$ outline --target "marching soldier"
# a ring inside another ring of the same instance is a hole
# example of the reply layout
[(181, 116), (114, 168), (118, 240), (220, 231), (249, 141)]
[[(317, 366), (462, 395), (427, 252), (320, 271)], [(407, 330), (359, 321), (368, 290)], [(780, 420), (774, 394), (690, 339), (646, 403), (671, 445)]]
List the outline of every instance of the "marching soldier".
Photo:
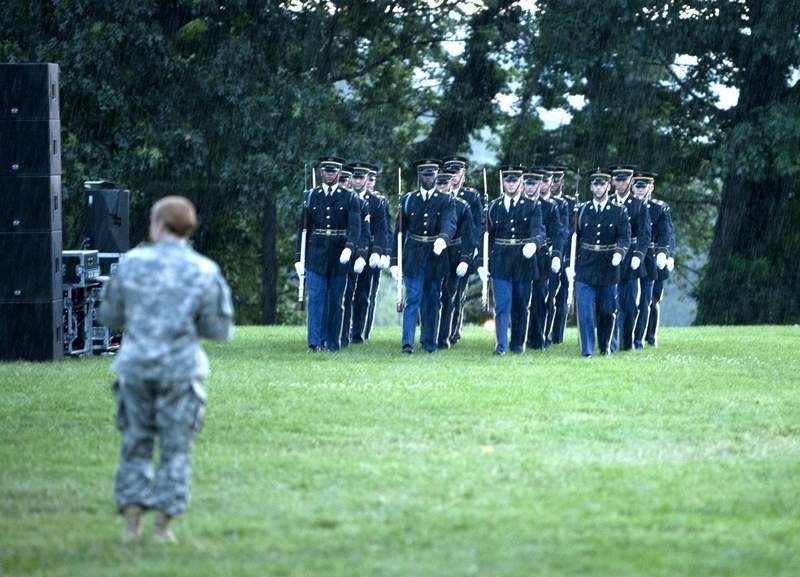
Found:
[[(454, 174), (451, 184), (452, 193), (454, 197), (463, 200), (468, 204), (473, 221), (472, 226), (473, 232), (480, 231), (483, 225), (483, 203), (480, 193), (474, 188), (465, 186), (465, 177), (468, 164), (468, 159), (462, 156), (448, 156), (443, 161), (445, 170)], [(452, 345), (460, 341), (463, 322), (463, 311), (467, 295), (467, 290), (470, 276), (475, 270), (474, 265), (470, 264), (467, 274), (459, 278), (456, 286), (455, 303), (449, 334), (449, 340)], [(475, 256), (477, 248), (475, 247), (471, 256)]]
[[(470, 207), (466, 201), (462, 198), (454, 196), (454, 208), (456, 223), (455, 233), (447, 249), (447, 268), (442, 287), (441, 316), (437, 347), (444, 350), (451, 347), (451, 332), (456, 312), (460, 305), (458, 290), (461, 281), (466, 277), (472, 263), (474, 242), (473, 220)], [(437, 175), (436, 184), (437, 190), (444, 194), (452, 194), (451, 185), (454, 176), (451, 172), (442, 171)]]
[(361, 257), (357, 258), (353, 267), (353, 272), (348, 275), (348, 287), (345, 294), (345, 308), (342, 329), (342, 347), (349, 343), (358, 344), (364, 343), (364, 335), (368, 319), (372, 283), (376, 282), (374, 272), (380, 272), (381, 257), (385, 250), (384, 244), (386, 239), (384, 201), (369, 191), (367, 185), (368, 175), (375, 172), (375, 166), (365, 162), (352, 163), (352, 172), (351, 180), (354, 192), (358, 195), (362, 205), (362, 244), (360, 248), (369, 259), (369, 268)]
[(566, 275), (566, 269), (574, 265), (570, 261), (572, 234), (574, 232), (573, 213), (576, 201), (575, 197), (563, 194), (563, 189), (566, 166), (550, 166), (549, 169), (552, 173), (551, 192), (551, 198), (559, 204), (561, 212), (562, 226), (564, 233), (564, 246), (561, 261), (561, 270), (552, 275), (550, 289), (556, 287), (554, 292), (555, 308), (554, 319), (550, 336), (547, 341), (557, 344), (562, 343), (566, 324), (569, 305), (567, 301), (568, 293), (568, 279)]
[[(147, 510), (157, 510), (154, 541), (173, 544), (176, 540), (170, 528), (171, 519), (185, 512), (188, 505), (192, 440), (202, 424), (206, 397), (203, 381), (209, 372), (208, 360), (199, 343), (199, 337), (228, 340), (233, 331), (233, 308), (230, 291), (216, 264), (193, 250), (187, 241), (197, 224), (195, 207), (184, 197), (168, 196), (156, 202), (151, 211), (150, 234), (153, 244), (140, 246), (130, 251), (107, 286), (100, 311), (101, 322), (113, 329), (125, 331), (125, 338), (112, 367), (119, 377), (114, 389), (117, 403), (117, 423), (123, 437), (114, 490), (116, 503), (125, 520), (123, 540), (129, 542), (139, 539), (141, 513)], [(154, 477), (152, 459), (156, 436), (158, 440), (159, 463)]]
[[(647, 343), (654, 347), (657, 346), (657, 338), (660, 319), (660, 304), (663, 297), (664, 283), (674, 268), (674, 260), (676, 249), (676, 241), (674, 224), (671, 211), (668, 205), (664, 201), (659, 201), (663, 203), (663, 214), (667, 224), (669, 239), (666, 262), (663, 268), (658, 270), (657, 277), (654, 283), (653, 290), (653, 296), (650, 308), (650, 313), (647, 325), (646, 339)], [(655, 186), (651, 184), (650, 190)]]
[(545, 234), (545, 243), (531, 263), (535, 270), (532, 273), (532, 285), (530, 315), (527, 333), (527, 347), (536, 350), (544, 349), (546, 340), (548, 312), (547, 308), (549, 279), (552, 271), (556, 266), (560, 271), (561, 249), (563, 244), (561, 214), (557, 204), (548, 198), (543, 198), (542, 190), (547, 189), (549, 195), (551, 172), (536, 167), (523, 174), (523, 192), (525, 196), (540, 207)]
[(436, 191), (435, 181), (441, 161), (434, 159), (423, 159), (415, 163), (420, 184), (419, 188), (402, 196), (395, 229), (402, 234), (402, 263), (397, 262), (398, 249), (396, 237), (393, 246), (391, 273), (395, 280), (404, 284), (406, 297), (402, 323), (402, 353), (413, 354), (417, 315), (419, 311), (421, 320), (421, 346), (429, 353), (436, 351), (440, 314), (441, 287), (447, 263), (444, 253), (455, 232), (456, 224), (453, 197)]
[(631, 350), (633, 346), (633, 336), (638, 313), (639, 295), (639, 278), (646, 273), (641, 265), (649, 246), (651, 234), (651, 221), (648, 206), (630, 192), (635, 166), (628, 164), (618, 164), (610, 167), (615, 193), (610, 196), (612, 202), (625, 206), (630, 221), (631, 235), (631, 244), (630, 249), (620, 267), (620, 280), (618, 289), (619, 309), (612, 337), (612, 351), (616, 351), (618, 345), (621, 350)]
[[(521, 193), (521, 177), (526, 167), (519, 165), (506, 165), (499, 168), (503, 190), (503, 196), (491, 202), (488, 210), (489, 230), (489, 271), (482, 266), (478, 267), (478, 273), (482, 281), (490, 274), (495, 298), (495, 309), (496, 355), (505, 355), (509, 349), (514, 353), (523, 353), (527, 329), (532, 275), (534, 268), (529, 261), (545, 243), (545, 233), (542, 223), (542, 212), (538, 204), (523, 197)], [(480, 263), (483, 253), (483, 247), (481, 243), (478, 257)], [(511, 331), (511, 337), (509, 342), (509, 324)]]
[(611, 340), (617, 309), (617, 287), (620, 277), (620, 266), (630, 246), (630, 223), (625, 206), (611, 202), (608, 196), (611, 173), (602, 169), (597, 169), (590, 174), (592, 199), (580, 207), (578, 217), (578, 244), (575, 268), (567, 271), (568, 276), (575, 275), (577, 298), (577, 314), (582, 356), (591, 357), (595, 349), (595, 329), (600, 353), (606, 355), (611, 353)]
[(305, 273), (308, 281), (308, 352), (319, 352), (324, 341), (331, 352), (339, 350), (343, 310), (343, 297), (347, 280), (348, 267), (356, 252), (361, 236), (361, 204), (357, 196), (339, 184), (339, 174), (345, 161), (337, 157), (321, 157), (319, 161), (322, 183), (307, 193), (300, 219), (300, 232), (306, 227), (307, 235), (306, 262), (301, 262), (300, 236), (298, 232), (295, 268), (301, 278)]
[(654, 185), (654, 180), (657, 175), (652, 172), (638, 171), (634, 173), (633, 186), (633, 194), (648, 205), (652, 224), (652, 231), (651, 240), (643, 267), (646, 275), (640, 278), (640, 292), (639, 313), (634, 332), (634, 348), (640, 350), (644, 348), (644, 337), (650, 316), (650, 311), (652, 300), (654, 283), (658, 278), (659, 272), (665, 269), (670, 251), (670, 239), (669, 206), (662, 201), (650, 198)]
[(377, 301), (381, 278), (383, 270), (388, 270), (390, 265), (391, 251), (393, 239), (393, 232), (391, 224), (391, 213), (388, 198), (374, 189), (377, 181), (377, 175), (379, 171), (379, 167), (373, 163), (373, 170), (368, 174), (367, 181), (367, 189), (369, 193), (381, 199), (384, 213), (385, 233), (385, 237), (383, 243), (384, 250), (380, 257), (379, 267), (376, 269), (372, 269), (373, 280), (372, 280), (367, 320), (364, 332), (364, 341), (369, 340), (374, 323), (374, 313)]

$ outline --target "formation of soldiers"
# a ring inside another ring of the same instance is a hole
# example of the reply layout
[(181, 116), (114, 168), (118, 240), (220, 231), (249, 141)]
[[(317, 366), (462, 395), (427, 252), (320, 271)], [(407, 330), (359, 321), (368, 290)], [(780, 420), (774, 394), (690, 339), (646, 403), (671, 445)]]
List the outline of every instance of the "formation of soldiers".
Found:
[[(419, 344), (427, 353), (449, 348), (460, 341), (470, 275), (480, 276), (485, 304), (489, 283), (494, 294), (495, 354), (518, 353), (562, 343), (574, 291), (582, 355), (586, 356), (656, 346), (663, 284), (674, 266), (675, 236), (669, 205), (652, 197), (656, 175), (622, 163), (590, 172), (591, 199), (583, 203), (563, 192), (566, 166), (503, 165), (498, 169), (503, 195), (489, 202), (484, 170), (484, 195), (464, 183), (469, 160), (460, 156), (415, 161), (418, 188), (399, 196), (393, 226), (389, 198), (374, 189), (380, 169), (374, 164), (327, 156), (319, 159), (320, 184), (305, 192), (297, 239), (295, 268), (299, 278), (299, 299), (303, 303), (308, 285), (308, 352), (329, 351), (369, 341), (382, 270), (388, 269), (397, 283), (397, 311), (402, 313), (402, 353), (414, 353), (417, 324), (420, 328)], [(403, 182), (398, 170), (398, 188)]]

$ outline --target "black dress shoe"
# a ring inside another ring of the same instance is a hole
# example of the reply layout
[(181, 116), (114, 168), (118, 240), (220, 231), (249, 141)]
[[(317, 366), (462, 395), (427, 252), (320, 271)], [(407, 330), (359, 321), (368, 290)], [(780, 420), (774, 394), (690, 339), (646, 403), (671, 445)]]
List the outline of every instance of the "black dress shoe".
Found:
[(363, 344), (365, 340), (359, 337), (353, 337), (351, 340), (351, 344)]
[(511, 351), (512, 354), (522, 354), (524, 353), (524, 349), (520, 348), (515, 348), (511, 349)]
[(447, 341), (443, 341), (445, 342), (439, 342), (437, 346), (438, 349), (449, 349), (450, 347), (450, 343)]
[(506, 351), (495, 350), (494, 353), (494, 355), (500, 356), (504, 356), (506, 355)]
[(320, 350), (318, 346), (310, 345), (308, 348), (307, 353), (316, 353)]
[(405, 354), (413, 354), (414, 350), (413, 346), (409, 345), (403, 345), (402, 349), (402, 353)]

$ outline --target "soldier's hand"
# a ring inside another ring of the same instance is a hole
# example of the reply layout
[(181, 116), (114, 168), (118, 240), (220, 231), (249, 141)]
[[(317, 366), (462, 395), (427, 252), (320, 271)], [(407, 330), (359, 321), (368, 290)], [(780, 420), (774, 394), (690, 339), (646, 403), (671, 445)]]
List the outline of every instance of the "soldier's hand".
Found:
[(558, 256), (552, 258), (551, 265), (551, 271), (556, 274), (560, 273), (561, 267), (561, 261), (560, 257), (556, 257)]
[(353, 269), (356, 274), (361, 274), (366, 266), (366, 262), (364, 258), (363, 257), (359, 257), (355, 260), (354, 264)]
[(669, 272), (673, 271), (675, 264), (674, 257), (668, 257), (667, 260), (666, 267)]
[(298, 277), (302, 277), (304, 274), (304, 266), (302, 262), (294, 262), (294, 267), (298, 276)]
[(641, 264), (641, 259), (637, 256), (633, 256), (631, 260), (631, 269), (634, 270), (638, 270)]
[(382, 255), (380, 258), (380, 268), (383, 270), (388, 270), (390, 267), (390, 259), (389, 255)]
[(349, 262), (351, 258), (352, 254), (352, 250), (349, 248), (344, 248), (340, 256), (339, 260), (341, 264), (345, 264)]
[(390, 269), (391, 274), (395, 281), (400, 282), (401, 280), (401, 272), (399, 266), (395, 265), (396, 266), (391, 266)]
[(622, 256), (619, 252), (615, 252), (612, 257), (611, 262), (612, 266), (616, 267), (620, 264), (622, 260)]
[(662, 252), (659, 252), (656, 256), (656, 265), (659, 270), (663, 270), (666, 267), (667, 263), (667, 257), (666, 253)]
[(370, 268), (375, 269), (379, 268), (381, 263), (381, 256), (377, 253), (372, 253), (369, 258), (369, 264)]
[(569, 283), (573, 283), (575, 278), (575, 271), (574, 267), (570, 266), (565, 269), (565, 273), (567, 277)]
[(457, 277), (462, 278), (465, 276), (468, 270), (468, 264), (465, 262), (460, 262), (457, 267), (456, 269), (456, 273)]
[(523, 246), (522, 251), (524, 258), (528, 259), (532, 258), (535, 253), (537, 249), (536, 243), (527, 243)]
[(436, 256), (441, 255), (444, 250), (446, 249), (447, 245), (446, 241), (442, 238), (437, 238), (434, 242), (433, 247), (433, 251)]
[(488, 271), (485, 267), (481, 266), (477, 268), (477, 270), (479, 277), (480, 278), (482, 282), (484, 282), (488, 280)]

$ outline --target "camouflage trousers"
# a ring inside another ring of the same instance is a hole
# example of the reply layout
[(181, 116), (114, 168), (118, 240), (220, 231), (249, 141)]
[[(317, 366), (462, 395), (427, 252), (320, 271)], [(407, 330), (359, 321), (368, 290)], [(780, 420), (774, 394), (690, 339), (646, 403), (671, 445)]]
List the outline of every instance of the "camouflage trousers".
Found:
[[(122, 433), (122, 444), (114, 489), (115, 501), (120, 511), (128, 506), (138, 505), (145, 509), (155, 509), (173, 517), (183, 513), (188, 506), (191, 469), (191, 448), (194, 436), (202, 425), (206, 394), (201, 380), (171, 381), (148, 380), (142, 381), (121, 377), (113, 386), (117, 405), (117, 425)], [(156, 437), (158, 441), (159, 462), (153, 475), (153, 454)]]

